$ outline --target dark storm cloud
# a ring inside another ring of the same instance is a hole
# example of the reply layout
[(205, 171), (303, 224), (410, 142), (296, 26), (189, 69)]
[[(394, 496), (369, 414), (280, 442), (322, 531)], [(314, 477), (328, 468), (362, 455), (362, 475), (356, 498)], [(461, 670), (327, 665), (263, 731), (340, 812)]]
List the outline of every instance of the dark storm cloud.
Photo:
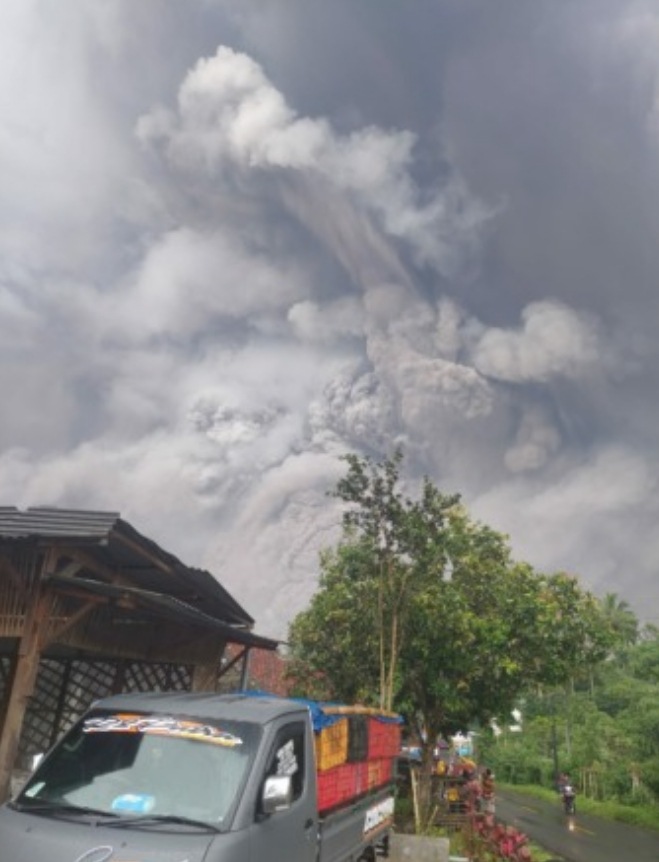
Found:
[(8, 0), (0, 13), (0, 164), (4, 179), (0, 212), (0, 378), (7, 396), (0, 436), (0, 478), (8, 505), (53, 504), (115, 509), (191, 563), (208, 566), (244, 602), (264, 633), (280, 634), (314, 588), (319, 547), (335, 539), (339, 515), (324, 495), (343, 468), (337, 456), (349, 450), (382, 456), (402, 441), (413, 476), (426, 472), (446, 491), (460, 490), (476, 515), (509, 533), (517, 553), (544, 570), (570, 569), (595, 591), (618, 590), (650, 619), (656, 601), (657, 437), (657, 196), (659, 14), (650, 0), (555, 2), (420, 0), (322, 3), (308, 0), (80, 3)]

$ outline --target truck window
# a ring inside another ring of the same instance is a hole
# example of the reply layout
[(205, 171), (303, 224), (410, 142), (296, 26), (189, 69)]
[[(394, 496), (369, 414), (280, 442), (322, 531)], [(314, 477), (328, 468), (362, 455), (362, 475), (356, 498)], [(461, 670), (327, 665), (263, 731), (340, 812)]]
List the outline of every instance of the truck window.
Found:
[(52, 802), (87, 807), (118, 816), (131, 816), (148, 813), (183, 816), (210, 822), (216, 825), (226, 824), (233, 811), (252, 762), (261, 736), (261, 727), (248, 722), (213, 720), (154, 714), (119, 714), (96, 712), (84, 718), (39, 766), (16, 801), (28, 808), (30, 804)]
[(293, 785), (293, 800), (298, 799), (302, 794), (304, 787), (304, 779), (305, 769), (304, 756), (305, 724), (300, 721), (287, 725), (278, 732), (268, 764), (266, 776), (291, 776)]

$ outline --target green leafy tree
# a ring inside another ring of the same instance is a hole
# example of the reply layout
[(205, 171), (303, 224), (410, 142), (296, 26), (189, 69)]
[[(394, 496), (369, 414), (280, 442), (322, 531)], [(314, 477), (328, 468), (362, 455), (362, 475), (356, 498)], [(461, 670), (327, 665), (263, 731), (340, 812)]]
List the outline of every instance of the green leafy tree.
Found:
[(652, 636), (646, 635), (628, 655), (626, 663), (630, 673), (639, 679), (645, 680), (659, 685), (659, 631)]
[[(526, 690), (521, 703), (524, 716), (522, 733), (510, 734), (505, 732), (495, 740), (485, 740), (488, 759), (503, 779), (551, 784), (557, 759), (561, 768), (570, 772), (578, 783), (580, 793), (592, 798), (617, 801), (635, 805), (655, 804), (659, 796), (659, 677), (659, 632), (651, 626), (644, 626), (638, 640), (623, 651), (607, 649), (611, 631), (604, 611), (604, 634), (597, 641), (600, 656), (605, 655), (605, 659), (593, 664), (597, 684), (594, 698), (576, 674), (577, 686), (531, 687)], [(595, 662), (591, 644), (587, 660)], [(584, 653), (577, 650), (574, 657), (582, 661)], [(590, 625), (598, 625), (598, 616), (594, 615)]]
[(597, 603), (579, 589), (576, 579), (567, 575), (539, 576), (527, 565), (513, 562), (506, 536), (472, 520), (457, 495), (444, 495), (426, 478), (416, 499), (399, 491), (402, 454), (398, 450), (393, 457), (378, 464), (354, 455), (347, 456), (348, 471), (333, 493), (347, 504), (342, 541), (337, 548), (322, 555), (320, 586), (309, 607), (293, 621), (289, 637), (297, 679), (322, 679), (331, 695), (343, 699), (358, 698), (403, 712), (421, 732), (424, 743), (424, 766), (419, 797), (425, 819), (430, 807), (430, 773), (435, 739), (509, 712), (525, 684), (555, 685), (570, 677), (582, 663), (593, 660), (602, 651), (600, 619), (595, 612)]
[(348, 467), (346, 475), (338, 483), (333, 495), (348, 504), (343, 520), (344, 530), (370, 557), (370, 568), (361, 571), (372, 592), (375, 616), (375, 630), (378, 641), (379, 685), (379, 702), (382, 709), (391, 710), (400, 685), (399, 658), (409, 624), (409, 616), (413, 591), (446, 566), (447, 556), (444, 538), (447, 520), (459, 500), (459, 495), (445, 495), (439, 492), (430, 481), (424, 480), (420, 500), (413, 500), (399, 491), (400, 467), (403, 458), (402, 451), (398, 448), (392, 457), (376, 464), (369, 459), (350, 454), (345, 457)]
[(641, 633), (639, 621), (628, 602), (621, 598), (616, 593), (606, 593), (600, 602), (601, 612), (609, 627), (611, 638), (611, 655), (621, 663), (626, 661), (631, 647), (638, 643)]
[[(374, 598), (377, 585), (373, 579), (371, 548), (369, 544), (349, 534), (348, 540), (332, 549), (325, 549), (320, 556), (321, 572), (318, 589), (307, 610), (297, 616), (290, 625), (289, 639), (292, 649), (287, 674), (293, 693), (324, 700), (338, 698), (347, 702), (358, 702), (374, 706), (378, 705), (379, 641), (376, 604)], [(359, 638), (354, 637), (356, 632), (362, 633)]]

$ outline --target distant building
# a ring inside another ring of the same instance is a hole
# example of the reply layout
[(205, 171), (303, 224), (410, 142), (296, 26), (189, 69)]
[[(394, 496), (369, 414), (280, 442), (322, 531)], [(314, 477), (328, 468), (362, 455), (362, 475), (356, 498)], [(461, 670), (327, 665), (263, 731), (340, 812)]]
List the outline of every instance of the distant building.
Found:
[[(280, 696), (290, 696), (290, 683), (285, 679), (286, 667), (286, 661), (280, 653), (276, 651), (253, 648), (250, 652), (247, 676), (247, 689), (265, 691)], [(221, 691), (237, 690), (240, 686), (241, 669), (238, 662), (235, 667), (222, 674)], [(240, 646), (235, 644), (228, 644), (225, 653), (224, 662), (229, 665), (238, 658), (242, 650)]]

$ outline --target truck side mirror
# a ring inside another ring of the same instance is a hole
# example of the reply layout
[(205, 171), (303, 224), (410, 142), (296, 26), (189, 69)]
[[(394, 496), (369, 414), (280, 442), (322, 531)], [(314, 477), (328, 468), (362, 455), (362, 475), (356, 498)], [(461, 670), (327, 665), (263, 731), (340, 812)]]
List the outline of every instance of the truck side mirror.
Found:
[(291, 776), (271, 776), (266, 779), (263, 787), (261, 803), (264, 815), (270, 815), (287, 809), (291, 806), (293, 797), (293, 785)]

